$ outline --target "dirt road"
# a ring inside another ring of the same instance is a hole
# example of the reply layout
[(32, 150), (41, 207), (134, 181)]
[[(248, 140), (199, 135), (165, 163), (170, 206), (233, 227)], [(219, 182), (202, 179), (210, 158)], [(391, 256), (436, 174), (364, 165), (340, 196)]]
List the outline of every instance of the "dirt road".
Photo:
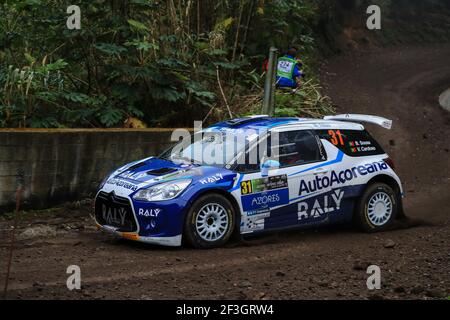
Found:
[[(88, 204), (77, 208), (62, 208), (40, 218), (27, 217), (22, 220), (20, 233), (30, 227), (39, 230), (40, 226), (50, 223), (50, 228), (41, 230), (45, 236), (19, 241), (14, 257), (8, 298), (13, 299), (92, 299), (97, 298), (132, 299), (217, 299), (322, 299), (441, 298), (450, 296), (450, 164), (449, 159), (450, 115), (439, 108), (438, 95), (450, 86), (450, 45), (421, 48), (386, 49), (376, 52), (334, 58), (323, 65), (322, 77), (327, 91), (341, 112), (370, 113), (394, 119), (393, 131), (370, 128), (394, 159), (400, 175), (403, 179), (407, 195), (405, 206), (407, 215), (413, 218), (413, 222), (401, 226), (396, 230), (375, 234), (363, 234), (349, 227), (332, 228), (302, 232), (296, 231), (273, 235), (215, 250), (171, 249), (118, 240), (96, 231), (89, 217), (90, 208)], [(66, 287), (66, 270), (69, 265), (80, 265), (82, 276), (82, 290), (69, 291)], [(366, 284), (366, 267), (372, 264), (380, 266), (382, 275), (382, 289), (373, 291), (368, 290)], [(6, 263), (7, 230), (12, 222), (4, 221), (0, 223), (0, 266), (2, 274)]]

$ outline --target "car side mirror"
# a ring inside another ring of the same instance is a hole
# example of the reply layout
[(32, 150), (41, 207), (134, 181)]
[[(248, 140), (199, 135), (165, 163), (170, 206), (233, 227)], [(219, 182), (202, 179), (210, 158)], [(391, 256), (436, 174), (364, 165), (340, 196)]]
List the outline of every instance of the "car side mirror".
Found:
[(269, 160), (271, 159), (264, 161), (261, 165), (261, 174), (263, 177), (268, 176), (270, 170), (278, 169), (280, 166), (280, 162), (275, 160)]

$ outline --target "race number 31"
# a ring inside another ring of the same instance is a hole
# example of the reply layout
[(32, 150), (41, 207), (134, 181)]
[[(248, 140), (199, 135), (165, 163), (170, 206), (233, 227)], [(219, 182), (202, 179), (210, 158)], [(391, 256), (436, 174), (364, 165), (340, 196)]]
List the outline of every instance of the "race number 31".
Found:
[(329, 130), (328, 132), (328, 136), (329, 134), (331, 140), (330, 140), (332, 144), (336, 146), (339, 145), (343, 146), (344, 144), (344, 140), (340, 131), (341, 130), (335, 130), (337, 131), (332, 130)]
[(241, 193), (242, 195), (251, 194), (252, 192), (252, 183), (250, 179), (249, 181), (245, 181), (241, 183)]

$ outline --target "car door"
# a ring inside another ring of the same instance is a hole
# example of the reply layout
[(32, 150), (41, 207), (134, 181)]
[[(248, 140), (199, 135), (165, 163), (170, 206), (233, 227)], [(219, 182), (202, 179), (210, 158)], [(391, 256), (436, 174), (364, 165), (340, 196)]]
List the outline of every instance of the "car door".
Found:
[(289, 193), (289, 204), (279, 208), (274, 208), (271, 213), (270, 217), (266, 219), (266, 224), (268, 228), (279, 228), (308, 223), (319, 222), (326, 218), (326, 203), (319, 198), (321, 194), (328, 192), (329, 188), (318, 184), (322, 177), (328, 174), (329, 170), (324, 164), (326, 163), (327, 155), (319, 138), (314, 131), (308, 128), (304, 128), (287, 127), (277, 130), (275, 129), (272, 134), (272, 141), (278, 140), (278, 146), (272, 142), (271, 150), (279, 160), (280, 164), (280, 170), (288, 177)]
[[(282, 129), (275, 129), (271, 131), (268, 140), (260, 142), (265, 146), (258, 146), (259, 154), (259, 164), (247, 167), (254, 169), (244, 176), (240, 184), (241, 188), (240, 198), (243, 214), (241, 229), (244, 232), (263, 229), (273, 229), (293, 226), (310, 220), (301, 215), (299, 209), (305, 210), (304, 206), (298, 207), (301, 200), (308, 197), (312, 191), (308, 190), (308, 194), (302, 194), (300, 187), (311, 183), (316, 177), (326, 174), (327, 170), (320, 165), (326, 161), (326, 154), (319, 139), (311, 129), (286, 127)], [(259, 167), (261, 162), (269, 159), (278, 161), (280, 166), (269, 171), (267, 176), (263, 176)]]

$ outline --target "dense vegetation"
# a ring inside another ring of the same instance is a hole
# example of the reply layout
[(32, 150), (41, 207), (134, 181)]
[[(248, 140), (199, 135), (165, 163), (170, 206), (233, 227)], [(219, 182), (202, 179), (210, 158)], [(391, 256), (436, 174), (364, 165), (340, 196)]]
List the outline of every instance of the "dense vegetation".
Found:
[[(331, 112), (328, 100), (321, 95), (319, 83), (315, 76), (314, 67), (318, 43), (332, 43), (345, 17), (340, 9), (359, 7), (367, 1), (361, 0), (151, 0), (3, 0), (0, 6), (0, 127), (108, 127), (128, 125), (169, 126), (192, 125), (192, 120), (208, 117), (208, 121), (260, 111), (264, 77), (261, 66), (271, 44), (284, 50), (290, 43), (300, 48), (307, 77), (299, 95), (281, 95), (277, 97), (277, 115), (304, 115), (315, 116)], [(68, 6), (74, 4), (81, 7), (81, 30), (69, 30), (66, 26)], [(391, 1), (379, 0), (385, 6), (389, 6)]]
[[(67, 8), (74, 1), (54, 0), (27, 0), (23, 1), (4, 1), (0, 6), (1, 23), (0, 50), (0, 127), (35, 127), (122, 126), (127, 119), (135, 124), (137, 118), (150, 125), (188, 125), (192, 119), (202, 118), (208, 114), (213, 119), (229, 116), (227, 104), (233, 115), (247, 113), (259, 107), (263, 80), (261, 66), (270, 44), (283, 48), (292, 43), (299, 44), (307, 62), (314, 45), (310, 27), (317, 17), (317, 7), (313, 1), (272, 1), (250, 0), (230, 1), (196, 0), (110, 0), (78, 1), (82, 17), (80, 30), (67, 30)], [(309, 82), (316, 85), (315, 80)]]

